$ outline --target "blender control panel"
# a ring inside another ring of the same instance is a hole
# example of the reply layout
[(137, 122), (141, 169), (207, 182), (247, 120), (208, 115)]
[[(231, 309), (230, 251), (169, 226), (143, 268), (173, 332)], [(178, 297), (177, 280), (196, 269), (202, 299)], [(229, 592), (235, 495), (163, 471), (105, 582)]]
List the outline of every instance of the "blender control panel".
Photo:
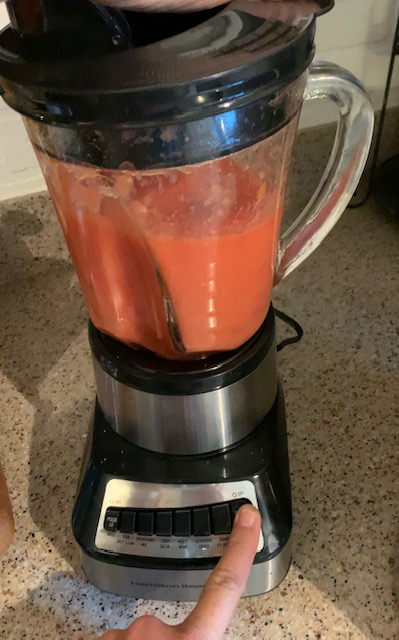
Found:
[[(100, 550), (150, 557), (185, 558), (219, 557), (227, 544), (236, 513), (243, 504), (248, 503), (258, 506), (254, 485), (249, 481), (219, 483), (204, 485), (163, 485), (152, 483), (143, 483), (117, 479), (112, 479), (107, 484), (95, 541), (96, 547)], [(262, 550), (264, 542), (262, 533), (258, 545), (258, 552)]]

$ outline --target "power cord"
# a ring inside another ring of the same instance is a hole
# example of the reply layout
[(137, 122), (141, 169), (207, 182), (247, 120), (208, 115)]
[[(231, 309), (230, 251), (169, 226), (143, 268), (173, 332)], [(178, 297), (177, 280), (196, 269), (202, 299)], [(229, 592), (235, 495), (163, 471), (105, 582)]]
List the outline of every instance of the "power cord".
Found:
[(299, 342), (303, 336), (304, 332), (300, 324), (295, 320), (283, 312), (275, 308), (274, 311), (277, 318), (278, 318), (295, 330), (297, 335), (287, 338), (280, 342), (277, 346), (277, 351), (281, 351), (285, 347), (291, 344)]

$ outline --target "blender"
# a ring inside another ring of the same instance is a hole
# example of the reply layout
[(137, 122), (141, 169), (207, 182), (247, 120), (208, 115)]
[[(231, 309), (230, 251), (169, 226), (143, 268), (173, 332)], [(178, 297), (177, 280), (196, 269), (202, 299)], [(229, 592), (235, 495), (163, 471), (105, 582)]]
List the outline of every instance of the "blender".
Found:
[[(84, 571), (89, 580), (103, 590), (127, 596), (168, 600), (195, 600), (227, 544), (235, 514), (243, 503), (252, 502), (262, 514), (262, 531), (245, 595), (261, 594), (277, 586), (290, 568), (292, 515), (284, 397), (277, 373), (275, 316), (271, 301), (272, 287), (301, 263), (321, 242), (340, 217), (355, 190), (366, 161), (372, 134), (373, 112), (363, 88), (350, 73), (327, 62), (312, 65), (316, 16), (330, 3), (233, 1), (222, 7), (190, 14), (150, 14), (112, 9), (83, 0), (26, 2), (9, 1), (11, 25), (0, 33), (0, 84), (4, 101), (21, 113), (42, 169), (73, 260), (90, 315), (89, 334), (96, 384), (96, 402), (85, 450), (73, 516), (73, 532), (81, 550)], [(338, 107), (337, 135), (323, 178), (308, 206), (280, 238), (279, 232), (291, 152), (303, 99), (330, 98)]]

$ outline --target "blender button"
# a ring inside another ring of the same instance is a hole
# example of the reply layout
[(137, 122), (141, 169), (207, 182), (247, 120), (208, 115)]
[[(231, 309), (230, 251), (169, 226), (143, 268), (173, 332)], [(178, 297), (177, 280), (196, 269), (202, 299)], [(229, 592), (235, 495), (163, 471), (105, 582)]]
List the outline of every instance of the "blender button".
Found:
[(152, 536), (154, 533), (154, 513), (151, 511), (141, 511), (137, 513), (136, 526), (136, 533), (139, 535), (148, 536)]
[(211, 510), (212, 514), (212, 533), (218, 535), (231, 533), (231, 528), (232, 528), (230, 512), (229, 503), (217, 505), (212, 506)]
[(121, 514), (119, 528), (121, 533), (125, 533), (130, 534), (134, 533), (135, 528), (136, 512), (131, 509), (124, 509)]
[(183, 537), (191, 535), (191, 513), (189, 509), (181, 509), (174, 512), (174, 535), (178, 537)]
[(239, 508), (245, 504), (252, 504), (250, 500), (249, 500), (245, 498), (243, 499), (238, 499), (231, 502), (230, 501), (230, 506), (232, 521), (234, 521), (235, 516), (239, 509)]
[(108, 508), (106, 512), (104, 522), (104, 529), (109, 532), (113, 532), (118, 531), (120, 518), (120, 509), (113, 509)]
[(156, 511), (156, 522), (155, 531), (156, 535), (161, 536), (172, 536), (172, 511)]
[(211, 534), (210, 517), (210, 512), (208, 507), (201, 508), (193, 508), (193, 536), (207, 536)]

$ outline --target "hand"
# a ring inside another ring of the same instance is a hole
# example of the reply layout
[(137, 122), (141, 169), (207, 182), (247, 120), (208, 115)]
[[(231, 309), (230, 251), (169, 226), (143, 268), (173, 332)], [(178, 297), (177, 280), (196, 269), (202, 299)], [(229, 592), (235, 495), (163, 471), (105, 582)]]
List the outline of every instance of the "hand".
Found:
[(6, 482), (6, 479), (0, 463), (0, 556), (3, 555), (14, 540), (14, 522), (12, 508)]
[(115, 630), (107, 631), (99, 640), (168, 640), (221, 640), (242, 594), (245, 588), (259, 540), (260, 530), (260, 514), (253, 506), (245, 505), (239, 509), (235, 519), (233, 529), (226, 551), (206, 582), (198, 603), (184, 622), (176, 626), (169, 626), (153, 616), (143, 616), (138, 618), (124, 631)]
[[(167, 12), (180, 11), (184, 12), (197, 11), (213, 8), (221, 5), (226, 4), (226, 0), (92, 0), (95, 2), (119, 9), (129, 9), (141, 11), (147, 11), (151, 12), (162, 11)], [(287, 1), (299, 1), (297, 0), (284, 0)], [(272, 1), (283, 1), (281, 0), (269, 0)]]

